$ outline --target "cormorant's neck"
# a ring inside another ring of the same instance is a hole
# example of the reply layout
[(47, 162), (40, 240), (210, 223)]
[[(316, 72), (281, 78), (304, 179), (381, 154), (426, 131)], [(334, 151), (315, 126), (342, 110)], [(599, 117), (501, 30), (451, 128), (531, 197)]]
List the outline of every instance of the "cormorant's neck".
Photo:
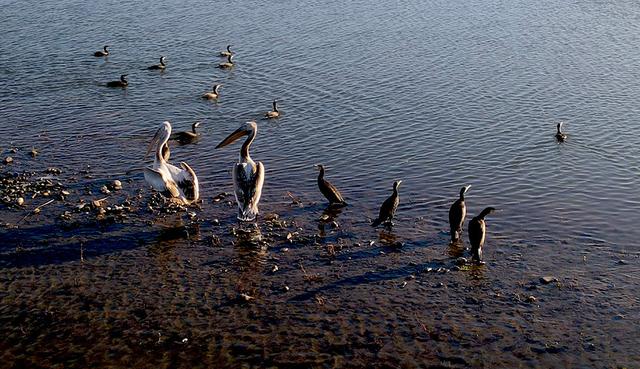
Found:
[(278, 112), (277, 105), (277, 104), (274, 100), (273, 104), (273, 108), (274, 112)]
[(322, 180), (324, 177), (325, 172), (324, 167), (320, 167), (319, 171), (318, 180)]
[(195, 122), (193, 125), (192, 123), (192, 131), (195, 135), (197, 133), (196, 130), (196, 128), (197, 126)]

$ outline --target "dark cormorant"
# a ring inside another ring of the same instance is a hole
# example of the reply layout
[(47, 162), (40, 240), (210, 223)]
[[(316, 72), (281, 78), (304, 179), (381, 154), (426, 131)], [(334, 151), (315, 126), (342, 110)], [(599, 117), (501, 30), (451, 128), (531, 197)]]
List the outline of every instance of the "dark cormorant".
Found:
[(328, 181), (324, 179), (325, 170), (323, 164), (319, 164), (315, 166), (319, 169), (319, 173), (317, 181), (318, 182), (318, 186), (321, 192), (329, 202), (331, 206), (343, 206), (347, 205), (342, 196), (336, 187)]
[(374, 228), (382, 223), (388, 223), (392, 225), (392, 221), (396, 211), (399, 204), (399, 197), (398, 188), (403, 181), (399, 180), (394, 182), (393, 187), (393, 192), (391, 196), (384, 201), (380, 209), (378, 218), (374, 220), (371, 224)]
[(462, 228), (466, 215), (466, 207), (464, 197), (465, 194), (471, 186), (470, 185), (460, 188), (459, 198), (451, 206), (449, 212), (450, 231), (451, 237), (451, 241), (454, 242), (458, 240), (461, 236)]
[(495, 211), (496, 209), (492, 207), (487, 207), (477, 216), (472, 219), (469, 223), (468, 227), (469, 239), (471, 246), (472, 260), (478, 263), (482, 262), (482, 247), (484, 246), (486, 230), (485, 217)]

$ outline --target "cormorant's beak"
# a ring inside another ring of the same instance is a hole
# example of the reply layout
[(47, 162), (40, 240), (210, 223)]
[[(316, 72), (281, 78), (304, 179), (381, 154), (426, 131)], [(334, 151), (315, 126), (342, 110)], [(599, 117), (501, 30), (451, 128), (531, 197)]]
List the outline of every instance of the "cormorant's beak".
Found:
[(320, 164), (314, 164), (314, 168), (318, 170), (320, 170), (321, 166)]
[(465, 189), (463, 193), (466, 194), (466, 192), (470, 189), (471, 185), (467, 185), (466, 187), (465, 185)]
[(398, 189), (403, 181), (402, 180), (398, 180), (397, 183), (397, 184)]
[(234, 142), (238, 139), (249, 134), (249, 132), (243, 128), (238, 129), (232, 133), (216, 146), (215, 148), (221, 148), (230, 144)]

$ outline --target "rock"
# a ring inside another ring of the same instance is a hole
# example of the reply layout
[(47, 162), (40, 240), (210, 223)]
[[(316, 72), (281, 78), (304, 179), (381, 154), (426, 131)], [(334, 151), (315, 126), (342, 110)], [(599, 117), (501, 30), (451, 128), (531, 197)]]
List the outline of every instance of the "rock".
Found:
[(255, 298), (249, 295), (244, 293), (240, 293), (238, 296), (238, 299), (245, 302), (248, 302), (254, 299)]
[(290, 290), (289, 286), (285, 285), (284, 287), (284, 291), (289, 291)]
[(455, 260), (455, 264), (458, 266), (462, 266), (467, 264), (467, 259), (463, 257), (459, 257)]
[(212, 225), (216, 226), (220, 224), (219, 220), (217, 219), (213, 219), (212, 221)]
[(334, 228), (338, 228), (340, 227), (338, 223), (335, 221), (334, 220), (331, 224), (332, 227)]
[(269, 213), (264, 216), (264, 220), (268, 222), (274, 221), (279, 219), (279, 215), (275, 213)]
[(473, 297), (468, 297), (465, 299), (465, 303), (468, 304), (476, 305), (480, 304), (480, 301), (477, 299)]
[(93, 200), (91, 203), (92, 208), (94, 209), (98, 209), (102, 207), (103, 205), (103, 201), (105, 200)]
[(110, 194), (111, 192), (106, 186), (103, 186), (100, 188), (100, 192), (104, 194)]
[(525, 301), (528, 303), (533, 303), (537, 302), (537, 300), (534, 296), (530, 295), (531, 296), (526, 297)]
[(65, 196), (69, 196), (70, 194), (70, 192), (66, 190), (62, 190), (61, 193), (61, 195)]
[(277, 265), (274, 265), (271, 271), (273, 273), (277, 272), (279, 269)]
[(558, 282), (558, 280), (556, 277), (550, 276), (544, 276), (540, 278), (540, 282), (544, 284), (549, 284), (554, 282)]
[(20, 197), (18, 198), (17, 198), (16, 202), (18, 206), (22, 206), (24, 203), (24, 198)]
[(5, 164), (9, 164), (13, 162), (13, 158), (10, 156), (9, 156), (5, 158), (4, 161)]
[(39, 153), (36, 149), (32, 149), (30, 152), (30, 154), (32, 157), (36, 157)]
[(114, 190), (122, 190), (122, 185), (121, 181), (117, 180), (114, 180), (111, 185), (111, 189)]
[(625, 260), (621, 259), (616, 263), (619, 265), (626, 265), (629, 263)]
[(451, 266), (450, 271), (460, 271), (460, 267), (457, 266), (457, 265), (452, 267)]
[(62, 173), (62, 170), (58, 168), (52, 167), (50, 167), (45, 170), (45, 173), (57, 175)]

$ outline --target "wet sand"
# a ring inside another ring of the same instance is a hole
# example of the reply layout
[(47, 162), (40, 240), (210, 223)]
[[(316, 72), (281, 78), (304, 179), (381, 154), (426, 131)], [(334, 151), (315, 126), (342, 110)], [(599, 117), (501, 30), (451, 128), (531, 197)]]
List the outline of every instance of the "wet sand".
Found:
[[(0, 352), (0, 367), (14, 368), (83, 367), (181, 368), (238, 367), (527, 367), (632, 367), (638, 363), (637, 324), (629, 319), (638, 314), (637, 297), (617, 290), (614, 281), (633, 266), (613, 260), (617, 270), (603, 270), (599, 277), (575, 272), (588, 258), (568, 263), (566, 270), (558, 270), (552, 283), (541, 282), (542, 271), (529, 261), (543, 251), (526, 244), (488, 245), (485, 266), (458, 265), (458, 256), (469, 256), (464, 247), (449, 246), (446, 232), (425, 236), (412, 230), (424, 227), (424, 219), (399, 219), (393, 230), (372, 230), (364, 219), (347, 208), (332, 213), (321, 203), (306, 202), (286, 195), (263, 216), (256, 227), (235, 222), (233, 195), (222, 194), (205, 198), (200, 208), (161, 210), (162, 199), (138, 181), (122, 181), (122, 189), (105, 194), (99, 190), (113, 180), (92, 181), (90, 171), (63, 173), (45, 167), (17, 178), (22, 163), (34, 162), (20, 149), (13, 163), (1, 166), (1, 178), (14, 187), (49, 191), (49, 197), (26, 190), (24, 206), (0, 206), (3, 244), (0, 256)], [(55, 200), (35, 215), (32, 210), (50, 199)], [(100, 206), (92, 206), (90, 201), (102, 199)], [(5, 186), (1, 197), (6, 201), (7, 191)]]

